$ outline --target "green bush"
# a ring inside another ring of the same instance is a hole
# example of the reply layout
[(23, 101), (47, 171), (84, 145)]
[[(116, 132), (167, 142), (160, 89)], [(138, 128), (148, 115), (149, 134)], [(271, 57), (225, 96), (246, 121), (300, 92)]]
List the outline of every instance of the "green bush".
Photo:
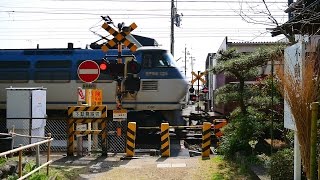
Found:
[(224, 135), (221, 142), (220, 146), (218, 148), (218, 152), (224, 155), (228, 158), (231, 158), (235, 156), (236, 152), (238, 152), (243, 155), (249, 155), (252, 153), (252, 149), (249, 143), (252, 140), (256, 140), (260, 135), (257, 133), (261, 132), (261, 123), (257, 121), (256, 122), (256, 118), (249, 114), (245, 115), (241, 114), (237, 114), (237, 116), (234, 116), (230, 122), (225, 127), (223, 130)]
[(4, 165), (7, 161), (6, 158), (0, 158), (0, 167)]
[(224, 155), (228, 158), (230, 158), (234, 156), (236, 152), (251, 152), (251, 148), (248, 142), (247, 134), (248, 134), (246, 125), (245, 124), (244, 119), (236, 118), (238, 119), (235, 119), (226, 126), (223, 131), (224, 133), (221, 143), (218, 149), (218, 152)]
[(293, 179), (294, 173), (294, 153), (292, 148), (286, 148), (288, 149), (284, 149), (277, 152), (271, 156), (271, 166), (269, 172), (270, 176), (275, 180), (284, 180), (288, 179), (289, 180)]

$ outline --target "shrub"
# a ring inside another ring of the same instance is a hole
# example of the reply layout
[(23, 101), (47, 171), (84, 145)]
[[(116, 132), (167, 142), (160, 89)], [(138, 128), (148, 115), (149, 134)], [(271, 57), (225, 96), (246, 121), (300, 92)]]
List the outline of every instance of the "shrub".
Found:
[(271, 166), (269, 172), (269, 173), (272, 178), (273, 179), (278, 180), (276, 179), (282, 180), (286, 180), (286, 179), (290, 180), (293, 179), (294, 173), (294, 153), (292, 148), (286, 148), (288, 149), (284, 149), (277, 152), (271, 156)]
[(227, 124), (223, 130), (224, 134), (220, 145), (218, 148), (218, 152), (224, 155), (228, 158), (232, 158), (235, 154), (236, 152), (247, 153), (251, 153), (251, 148), (248, 142), (252, 136), (253, 131), (251, 133), (252, 128), (247, 126), (251, 126), (247, 118), (243, 116), (239, 116), (239, 117), (234, 118), (231, 122)]
[(249, 143), (250, 141), (258, 139), (261, 135), (259, 133), (263, 130), (261, 130), (263, 127), (260, 122), (256, 120), (257, 118), (251, 114), (247, 114), (245, 115), (240, 113), (232, 117), (232, 118), (228, 124), (223, 129), (224, 136), (223, 137), (220, 145), (218, 149), (218, 152), (224, 155), (228, 158), (233, 158), (237, 151), (238, 152), (243, 155), (248, 155), (252, 154), (252, 148)]

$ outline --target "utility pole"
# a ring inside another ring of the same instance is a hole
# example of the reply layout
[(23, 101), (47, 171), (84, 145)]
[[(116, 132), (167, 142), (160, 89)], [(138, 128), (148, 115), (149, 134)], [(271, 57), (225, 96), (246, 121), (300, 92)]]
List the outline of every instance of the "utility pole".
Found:
[[(199, 114), (200, 108), (200, 86), (199, 81), (200, 81), (198, 78), (197, 82), (198, 80), (198, 84), (197, 93), (198, 101), (197, 110)], [(200, 72), (199, 70), (197, 74), (198, 76), (199, 78)]]
[[(293, 14), (290, 12), (288, 14), (288, 20), (290, 20), (291, 19)], [(293, 0), (288, 0), (288, 8), (292, 2), (293, 4)]]
[(187, 68), (186, 61), (187, 63), (186, 54), (187, 56), (186, 45), (185, 48), (185, 52), (184, 50), (185, 54), (185, 66), (184, 64), (185, 77), (188, 77), (186, 75), (187, 73), (186, 72)]
[(193, 63), (193, 57), (191, 55), (190, 59), (191, 63), (191, 70), (193, 73), (193, 68), (194, 64)]
[(171, 0), (171, 37), (170, 35), (171, 39), (171, 47), (170, 51), (173, 56), (174, 56), (174, 29), (175, 13), (174, 0)]

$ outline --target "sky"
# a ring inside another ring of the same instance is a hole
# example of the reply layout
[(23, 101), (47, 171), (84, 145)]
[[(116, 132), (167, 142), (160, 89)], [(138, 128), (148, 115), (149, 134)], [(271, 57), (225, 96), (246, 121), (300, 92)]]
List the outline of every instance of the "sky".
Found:
[[(124, 22), (127, 26), (134, 22), (139, 26), (132, 33), (143, 36), (154, 38), (164, 48), (170, 50), (170, 18), (171, 0), (1, 0), (0, 9), (0, 49), (36, 48), (38, 43), (41, 48), (66, 48), (68, 42), (74, 43), (74, 47), (84, 48), (89, 44), (101, 38), (93, 33), (94, 32), (104, 36), (109, 36), (108, 32), (101, 28), (103, 22), (100, 16), (110, 16), (115, 24)], [(191, 70), (196, 71), (204, 71), (207, 54), (216, 52), (224, 39), (227, 35), (229, 41), (236, 42), (255, 42), (276, 41), (284, 37), (282, 36), (272, 37), (266, 28), (271, 28), (276, 26), (268, 17), (267, 11), (261, 0), (175, 0), (175, 7), (182, 20), (180, 27), (175, 27), (174, 57), (179, 67), (184, 73), (185, 49), (187, 50), (187, 77), (191, 77)], [(283, 12), (287, 6), (287, 2), (283, 0), (266, 0), (266, 3), (271, 13), (279, 24), (283, 23), (287, 21), (287, 14)], [(245, 21), (255, 21), (255, 23), (249, 23)], [(193, 68), (191, 65), (191, 59), (194, 63)]]

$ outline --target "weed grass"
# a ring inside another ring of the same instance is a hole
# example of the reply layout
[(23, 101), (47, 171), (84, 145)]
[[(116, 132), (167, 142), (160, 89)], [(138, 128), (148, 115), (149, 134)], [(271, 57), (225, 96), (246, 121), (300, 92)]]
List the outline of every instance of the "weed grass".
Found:
[(240, 166), (238, 162), (234, 162), (226, 159), (223, 156), (217, 155), (215, 156), (209, 160), (200, 160), (200, 169), (199, 173), (201, 173), (201, 178), (199, 174), (196, 178), (197, 179), (202, 179), (219, 180), (233, 180), (246, 179), (250, 179), (250, 173), (249, 175), (247, 166), (241, 165)]

